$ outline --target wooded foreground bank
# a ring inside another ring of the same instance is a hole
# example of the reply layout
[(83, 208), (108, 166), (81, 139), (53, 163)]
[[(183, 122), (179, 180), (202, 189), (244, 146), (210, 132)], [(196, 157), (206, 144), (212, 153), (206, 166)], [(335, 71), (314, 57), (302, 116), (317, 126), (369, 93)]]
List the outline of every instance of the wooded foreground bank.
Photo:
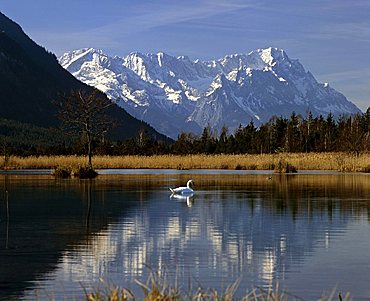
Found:
[[(293, 166), (298, 170), (328, 170), (344, 172), (370, 172), (370, 153), (364, 153), (357, 155), (346, 153), (291, 153), (269, 154), (253, 155), (249, 154), (243, 155), (165, 155), (143, 156), (94, 156), (93, 161), (93, 167), (96, 169), (182, 169), (218, 169), (241, 170), (274, 170), (281, 163), (288, 163)], [(8, 170), (17, 169), (53, 169), (59, 166), (73, 167), (86, 165), (87, 160), (85, 156), (30, 156), (26, 157), (10, 156), (10, 157), (0, 157), (0, 169)]]

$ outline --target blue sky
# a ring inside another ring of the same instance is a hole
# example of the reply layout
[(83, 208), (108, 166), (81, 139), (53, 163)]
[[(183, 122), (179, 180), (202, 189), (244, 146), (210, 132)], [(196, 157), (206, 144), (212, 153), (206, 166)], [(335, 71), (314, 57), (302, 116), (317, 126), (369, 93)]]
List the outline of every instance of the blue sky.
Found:
[(145, 53), (163, 51), (173, 55), (187, 55), (193, 59), (218, 59), (226, 54), (239, 53), (247, 53), (258, 48), (273, 46), (284, 49), (291, 58), (298, 58), (305, 67), (321, 82), (328, 82), (363, 110), (370, 106), (370, 0), (362, 0), (235, 0), (107, 0), (103, 1), (89, 0), (0, 0), (0, 11), (21, 25), (26, 33), (30, 35), (35, 41), (59, 56), (66, 51), (86, 47), (92, 47), (102, 49), (109, 54), (122, 56), (136, 50)]

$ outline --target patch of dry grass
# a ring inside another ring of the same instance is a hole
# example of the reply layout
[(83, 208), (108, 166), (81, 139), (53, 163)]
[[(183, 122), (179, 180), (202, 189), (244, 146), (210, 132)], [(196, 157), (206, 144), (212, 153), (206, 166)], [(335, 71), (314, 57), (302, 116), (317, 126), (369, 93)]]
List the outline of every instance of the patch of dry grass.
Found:
[[(146, 283), (136, 280), (136, 282), (143, 291), (143, 295), (142, 299), (138, 299), (132, 291), (122, 288), (113, 287), (103, 291), (99, 288), (92, 292), (85, 292), (85, 301), (131, 301), (137, 300), (150, 301), (181, 301), (185, 300), (194, 301), (230, 301), (234, 300), (247, 301), (278, 301), (303, 300), (298, 297), (281, 290), (277, 284), (273, 290), (272, 288), (266, 289), (258, 288), (246, 293), (241, 297), (235, 297), (240, 283), (240, 279), (228, 286), (224, 292), (219, 292), (213, 289), (207, 289), (199, 288), (192, 292), (181, 292), (177, 285), (172, 285), (168, 283), (166, 278), (157, 273), (150, 273)], [(337, 294), (336, 290), (333, 290), (327, 294), (324, 293), (317, 301), (334, 301), (332, 300), (347, 301), (351, 299), (348, 293), (344, 296)]]
[[(370, 154), (365, 153), (355, 156), (351, 154), (343, 153), (285, 153), (283, 154), (239, 155), (191, 155), (181, 156), (169, 155), (147, 156), (95, 156), (93, 159), (94, 169), (101, 169), (179, 169), (183, 170), (190, 169), (218, 169), (241, 170), (274, 170), (279, 163), (283, 161), (299, 170), (335, 170), (343, 172), (370, 172)], [(73, 167), (85, 165), (88, 158), (81, 156), (38, 156), (20, 157), (10, 156), (5, 163), (4, 158), (0, 158), (0, 168), (9, 169), (53, 169), (59, 166), (68, 166)]]

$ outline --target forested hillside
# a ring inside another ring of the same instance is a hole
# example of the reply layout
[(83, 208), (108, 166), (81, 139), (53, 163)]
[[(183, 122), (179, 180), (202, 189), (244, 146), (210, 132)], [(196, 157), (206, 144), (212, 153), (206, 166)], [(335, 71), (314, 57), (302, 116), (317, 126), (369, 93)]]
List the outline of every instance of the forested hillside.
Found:
[[(76, 79), (60, 66), (55, 56), (31, 40), (23, 31), (19, 25), (0, 13), (0, 118), (15, 120), (44, 127), (56, 127), (59, 123), (57, 116), (57, 107), (52, 103), (61, 99), (62, 95), (68, 94), (73, 90), (81, 90), (92, 91), (93, 88), (86, 85)], [(116, 122), (116, 126), (111, 134), (112, 139), (126, 139), (135, 136), (143, 127), (153, 139), (167, 140), (164, 136), (158, 133), (147, 124), (134, 118), (121, 108), (114, 105), (109, 109), (109, 114)]]
[(34, 125), (11, 120), (0, 119), (0, 147), (2, 156), (13, 155), (37, 155), (62, 154), (71, 153), (76, 150), (75, 145), (78, 138), (70, 136), (57, 129), (39, 127)]

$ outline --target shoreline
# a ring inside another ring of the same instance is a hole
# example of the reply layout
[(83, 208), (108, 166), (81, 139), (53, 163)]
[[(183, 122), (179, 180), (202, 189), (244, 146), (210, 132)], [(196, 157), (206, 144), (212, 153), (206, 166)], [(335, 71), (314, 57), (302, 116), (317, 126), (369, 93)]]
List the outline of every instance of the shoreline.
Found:
[[(191, 169), (187, 170), (167, 169), (97, 169), (96, 172), (100, 175), (280, 175), (272, 170), (236, 170), (214, 169)], [(1, 170), (0, 168), (0, 175), (52, 175), (53, 169), (21, 169)], [(346, 173), (330, 170), (302, 170), (295, 173), (284, 173), (287, 175), (340, 175)], [(365, 174), (367, 173), (355, 172), (347, 172), (350, 174)]]

